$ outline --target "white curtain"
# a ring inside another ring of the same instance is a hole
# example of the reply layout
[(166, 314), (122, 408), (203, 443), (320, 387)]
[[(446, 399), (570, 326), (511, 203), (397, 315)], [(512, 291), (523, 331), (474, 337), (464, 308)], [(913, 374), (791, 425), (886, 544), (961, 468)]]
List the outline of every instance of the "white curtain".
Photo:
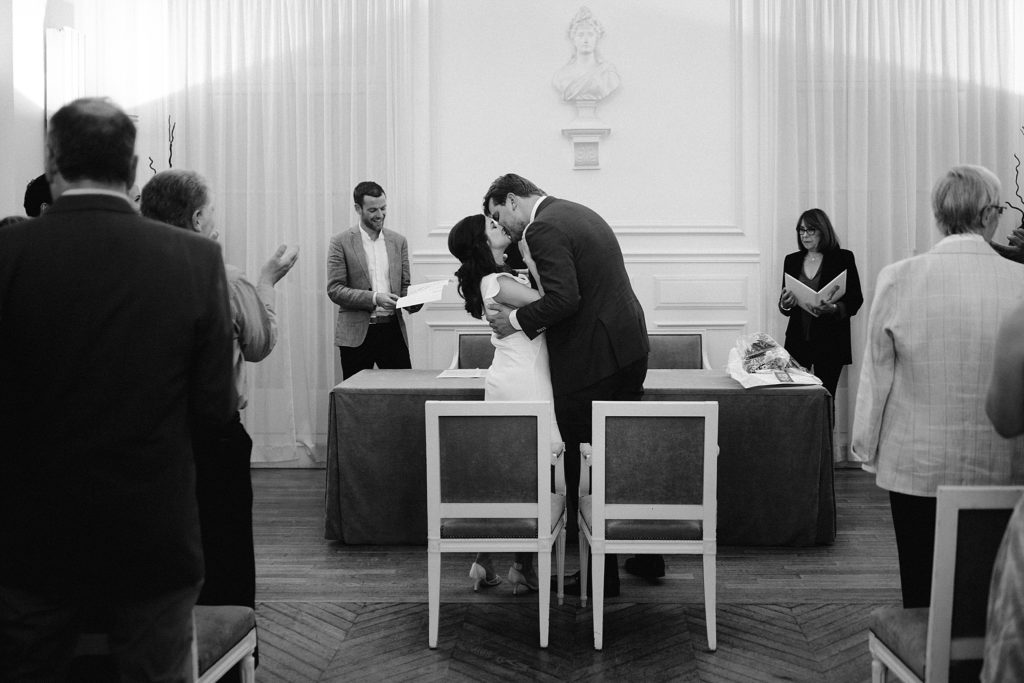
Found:
[[(409, 98), (414, 65), (414, 30), (422, 30), (426, 17), (422, 2), (411, 0), (327, 0), (296, 2), (249, 0), (77, 0), (75, 22), (89, 34), (98, 94), (110, 95), (139, 119), (140, 186), (155, 172), (172, 166), (200, 171), (214, 189), (225, 258), (255, 279), (261, 265), (281, 242), (300, 245), (299, 263), (277, 288), (280, 337), (275, 351), (260, 364), (250, 364), (249, 404), (242, 417), (255, 443), (253, 461), (308, 465), (325, 461), (328, 397), (335, 378), (334, 307), (326, 297), (326, 256), (331, 235), (355, 223), (351, 191), (360, 180), (377, 180), (392, 197), (404, 197), (411, 184), (410, 143), (416, 112)], [(388, 225), (400, 231), (411, 225), (405, 203), (392, 202)]]
[[(930, 208), (930, 191), (937, 178), (951, 166), (963, 163), (981, 164), (993, 170), (1003, 182), (1005, 199), (1014, 199), (1014, 154), (1022, 149), (1021, 119), (1021, 6), (1018, 0), (758, 0), (743, 4), (742, 23), (758, 65), (760, 125), (759, 169), (766, 271), (778, 278), (766, 292), (763, 304), (779, 335), (785, 329), (773, 314), (781, 285), (783, 256), (797, 249), (795, 225), (802, 210), (819, 206), (831, 217), (843, 247), (854, 251), (865, 294), (865, 305), (853, 320), (854, 365), (847, 369), (848, 391), (838, 402), (837, 425), (851, 424), (866, 325), (877, 274), (886, 264), (927, 250), (939, 239)], [(1007, 212), (999, 234), (1003, 236), (1020, 216)]]

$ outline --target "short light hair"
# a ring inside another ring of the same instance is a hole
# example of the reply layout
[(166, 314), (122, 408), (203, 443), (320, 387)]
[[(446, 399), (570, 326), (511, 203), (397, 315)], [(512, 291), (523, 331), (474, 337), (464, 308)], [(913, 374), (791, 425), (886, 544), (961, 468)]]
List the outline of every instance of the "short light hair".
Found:
[(142, 190), (140, 209), (142, 215), (178, 227), (193, 230), (192, 218), (195, 212), (208, 204), (210, 196), (209, 188), (203, 177), (193, 171), (178, 169), (170, 169), (158, 173), (146, 183)]
[(983, 229), (981, 214), (987, 206), (998, 205), (1000, 201), (1001, 184), (996, 175), (986, 168), (978, 165), (960, 165), (952, 168), (936, 182), (932, 192), (932, 206), (934, 215), (940, 231), (945, 235), (972, 233), (980, 233)]

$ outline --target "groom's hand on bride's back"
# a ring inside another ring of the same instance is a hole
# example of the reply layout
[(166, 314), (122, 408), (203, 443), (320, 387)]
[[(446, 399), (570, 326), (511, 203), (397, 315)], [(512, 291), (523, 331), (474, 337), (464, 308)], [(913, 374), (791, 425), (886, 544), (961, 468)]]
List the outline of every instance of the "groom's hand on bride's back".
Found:
[(492, 330), (499, 338), (503, 338), (517, 331), (509, 321), (509, 314), (514, 309), (498, 302), (493, 302), (487, 306), (486, 314), (486, 318)]

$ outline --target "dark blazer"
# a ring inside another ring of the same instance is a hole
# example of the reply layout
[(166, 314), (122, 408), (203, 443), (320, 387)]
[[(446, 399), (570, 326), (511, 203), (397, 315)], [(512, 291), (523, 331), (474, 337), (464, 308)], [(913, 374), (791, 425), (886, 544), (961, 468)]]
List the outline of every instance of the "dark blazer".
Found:
[(189, 423), (225, 421), (235, 412), (230, 313), (220, 246), (206, 237), (139, 217), (125, 199), (107, 195), (61, 196), (41, 217), (0, 229), (0, 547), (0, 584), (32, 590), (79, 595), (153, 596), (197, 583), (203, 572)]
[(518, 310), (517, 320), (530, 339), (545, 331), (553, 386), (556, 395), (584, 388), (645, 356), (649, 349), (644, 313), (630, 283), (619, 244), (611, 228), (597, 213), (582, 205), (550, 197), (542, 199), (533, 222), (526, 229), (524, 238), (537, 268), (544, 294), (542, 298)]
[[(798, 360), (813, 357), (817, 361), (843, 365), (852, 363), (850, 323), (850, 317), (856, 314), (863, 302), (861, 287), (853, 253), (843, 248), (823, 253), (820, 282), (821, 287), (827, 284), (845, 269), (847, 273), (846, 294), (837, 302), (841, 310), (834, 315), (815, 318), (797, 306), (788, 311), (779, 307), (779, 311), (790, 318), (786, 333), (785, 348)], [(800, 279), (805, 252), (799, 251), (785, 256), (784, 273)], [(811, 317), (810, 338), (809, 342), (803, 339), (802, 316)]]

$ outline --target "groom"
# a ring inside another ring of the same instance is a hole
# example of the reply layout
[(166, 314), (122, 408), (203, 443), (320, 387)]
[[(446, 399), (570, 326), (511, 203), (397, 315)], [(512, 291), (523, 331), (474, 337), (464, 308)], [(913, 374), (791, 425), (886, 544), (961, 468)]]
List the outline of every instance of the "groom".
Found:
[[(578, 443), (592, 441), (592, 402), (596, 400), (641, 400), (647, 369), (649, 344), (643, 311), (630, 283), (618, 241), (609, 225), (595, 211), (574, 202), (549, 197), (526, 178), (508, 173), (494, 180), (483, 199), (484, 212), (500, 224), (514, 241), (523, 241), (534, 261), (544, 294), (540, 299), (517, 310), (496, 303), (490, 307), (487, 318), (499, 338), (521, 329), (531, 339), (546, 331), (557, 423), (567, 445), (565, 468), (570, 502), (569, 520), (574, 520), (579, 477)], [(639, 556), (627, 561), (627, 571), (653, 577), (665, 573), (661, 556)], [(605, 595), (610, 598), (619, 594), (618, 558), (609, 554), (606, 561)]]

